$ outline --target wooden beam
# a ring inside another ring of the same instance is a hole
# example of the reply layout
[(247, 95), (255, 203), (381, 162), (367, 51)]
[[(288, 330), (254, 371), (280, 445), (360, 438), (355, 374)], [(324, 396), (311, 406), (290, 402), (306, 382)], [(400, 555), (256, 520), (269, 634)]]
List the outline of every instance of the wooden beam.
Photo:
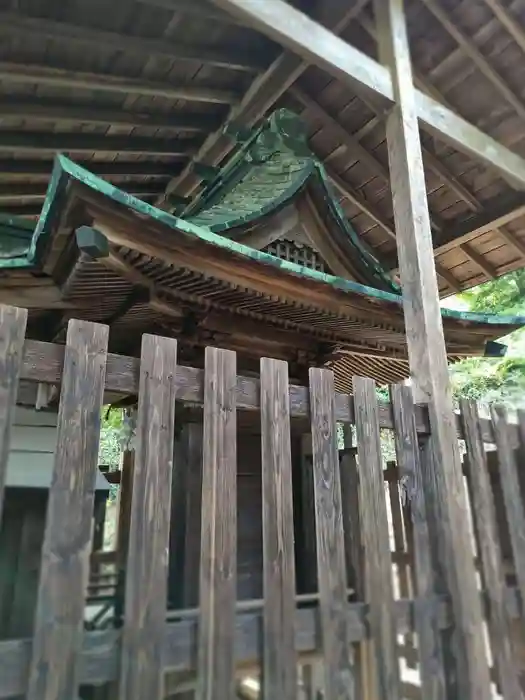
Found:
[(24, 152), (84, 152), (91, 153), (95, 151), (113, 153), (151, 154), (169, 156), (173, 158), (188, 158), (196, 149), (199, 140), (193, 139), (171, 139), (125, 136), (110, 136), (86, 133), (50, 133), (19, 131), (0, 131), (0, 150)]
[(0, 12), (0, 34), (12, 37), (19, 36), (29, 40), (33, 37), (50, 39), (62, 43), (83, 44), (96, 50), (111, 47), (112, 50), (136, 56), (141, 56), (145, 59), (158, 57), (179, 62), (188, 62), (239, 71), (254, 73), (264, 70), (268, 63), (267, 57), (258, 57), (255, 52), (237, 51), (234, 44), (224, 48), (211, 47), (205, 43), (201, 45), (185, 44), (179, 39), (175, 42), (160, 38), (149, 38), (121, 34), (38, 17), (31, 17), (9, 12)]
[(218, 10), (207, 3), (200, 0), (138, 0), (139, 3), (149, 6), (168, 10), (174, 13), (180, 13), (200, 19), (226, 24), (243, 25), (241, 21), (225, 12)]
[[(392, 82), (388, 70), (282, 0), (273, 0), (263, 3), (256, 0), (214, 0), (215, 4), (243, 18), (262, 32), (301, 55), (306, 61), (310, 61), (355, 90), (368, 92), (383, 100), (386, 108), (392, 103), (394, 98)], [(485, 162), (513, 180), (520, 189), (525, 188), (525, 159), (515, 154), (432, 98), (416, 90), (415, 105), (416, 113), (424, 128), (442, 140), (451, 144), (459, 150)]]
[[(284, 50), (273, 62), (264, 73), (253, 81), (236, 108), (232, 110), (222, 128), (209, 136), (194, 159), (212, 165), (217, 164), (230, 152), (234, 145), (230, 139), (224, 135), (224, 128), (231, 123), (241, 123), (247, 126), (251, 126), (264, 116), (276, 103), (289, 87), (294, 84), (309, 66), (309, 61), (304, 61), (293, 53)], [(330, 21), (329, 28), (336, 34), (342, 32), (370, 0), (357, 0), (349, 10), (343, 5), (339, 5), (337, 14)], [(184, 195), (192, 193), (199, 186), (200, 180), (189, 166), (179, 177), (168, 185), (167, 193), (174, 191)]]
[(235, 104), (239, 96), (234, 92), (214, 88), (188, 85), (177, 85), (170, 82), (151, 81), (107, 74), (73, 71), (46, 66), (29, 64), (14, 63), (3, 61), (0, 64), (0, 79), (8, 82), (36, 84), (64, 88), (95, 90), (155, 97), (162, 97), (173, 100), (181, 99), (191, 102), (199, 102), (221, 104)]
[[(182, 164), (160, 161), (122, 161), (102, 162), (94, 160), (84, 161), (76, 160), (77, 164), (102, 177), (110, 179), (118, 179), (135, 176), (140, 177), (145, 176), (159, 178), (165, 178), (175, 175), (180, 169)], [(46, 180), (51, 176), (53, 165), (53, 160), (20, 160), (2, 159), (0, 163), (0, 179), (13, 176), (21, 176), (34, 178), (38, 176), (44, 176)]]
[(495, 279), (497, 276), (497, 272), (495, 268), (486, 260), (484, 256), (478, 253), (470, 244), (466, 243), (458, 247), (487, 275), (488, 279)]
[(500, 0), (483, 0), (486, 4), (509, 33), (524, 53), (525, 53), (525, 32), (522, 23), (510, 13), (510, 10), (503, 6)]
[(451, 37), (457, 42), (460, 47), (476, 65), (480, 72), (484, 75), (515, 110), (521, 118), (525, 118), (525, 104), (500, 74), (494, 69), (472, 41), (464, 34), (442, 6), (438, 0), (421, 0), (427, 8), (441, 24)]
[(56, 101), (36, 100), (14, 100), (4, 97), (0, 102), (0, 118), (28, 119), (30, 116), (31, 121), (50, 121), (62, 124), (83, 123), (118, 126), (141, 127), (149, 127), (157, 129), (169, 129), (187, 132), (207, 132), (217, 129), (222, 120), (218, 117), (192, 113), (161, 113), (139, 112), (118, 109), (109, 109)]
[[(15, 183), (13, 184), (0, 184), (0, 207), (3, 203), (10, 202), (16, 202), (23, 199), (25, 202), (42, 201), (45, 199), (47, 191), (47, 185), (33, 184), (26, 185)], [(145, 198), (157, 196), (161, 190), (162, 184), (155, 182), (151, 183), (144, 183), (128, 182), (123, 184), (122, 187), (126, 192), (140, 198)]]
[(427, 474), (432, 468), (435, 478), (426, 480), (425, 491), (432, 516), (428, 518), (431, 541), (438, 544), (433, 553), (435, 570), (442, 590), (451, 596), (455, 625), (454, 667), (448, 670), (459, 686), (461, 697), (490, 700), (490, 678), (483, 637), (483, 619), (473, 558), (465, 555), (472, 547), (458, 444), (452, 428), (454, 416), (447, 359), (432, 252), (432, 240), (417, 116), (416, 98), (413, 80), (403, 0), (375, 0), (380, 61), (390, 67), (395, 104), (387, 121), (387, 136), (399, 260), (402, 280), (406, 332), (411, 373), (418, 402), (428, 402), (431, 427), (429, 446), (433, 459), (423, 464)]

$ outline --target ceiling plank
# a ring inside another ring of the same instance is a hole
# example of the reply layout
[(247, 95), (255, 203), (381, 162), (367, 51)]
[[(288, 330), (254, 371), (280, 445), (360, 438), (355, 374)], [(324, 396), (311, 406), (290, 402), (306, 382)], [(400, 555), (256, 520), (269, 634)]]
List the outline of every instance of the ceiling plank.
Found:
[(127, 35), (41, 18), (26, 16), (11, 12), (0, 12), (0, 35), (46, 38), (63, 43), (76, 43), (111, 52), (118, 51), (146, 57), (158, 57), (167, 58), (177, 62), (185, 61), (238, 71), (257, 73), (264, 69), (268, 61), (266, 57), (258, 57), (255, 52), (237, 51), (234, 46), (230, 48), (211, 48), (204, 46), (186, 45), (179, 40), (175, 42), (160, 38), (148, 38)]
[[(245, 126), (251, 126), (264, 116), (276, 103), (289, 87), (294, 84), (309, 66), (309, 62), (288, 51), (284, 51), (273, 62), (264, 73), (255, 79), (237, 106), (231, 112), (222, 128), (209, 136), (194, 159), (210, 165), (217, 165), (232, 149), (235, 145), (223, 132), (226, 125), (233, 122), (241, 123)], [(339, 12), (335, 14), (329, 28), (336, 34), (343, 31), (359, 13), (369, 0), (357, 0), (349, 10), (344, 4), (339, 4)], [(178, 178), (169, 183), (166, 193), (176, 192), (183, 195), (191, 194), (201, 181), (190, 165)], [(166, 198), (158, 204), (162, 205), (167, 202)]]
[[(281, 0), (261, 3), (257, 0), (214, 0), (215, 4), (245, 19), (262, 32), (301, 55), (305, 60), (314, 63), (344, 83), (361, 92), (368, 91), (380, 97), (388, 104), (393, 103), (393, 87), (389, 71), (383, 66), (337, 37), (331, 32)], [(419, 119), (430, 133), (435, 134), (442, 140), (452, 144), (459, 150), (485, 162), (513, 179), (517, 187), (525, 189), (525, 159), (515, 154), (450, 110), (419, 90), (415, 90), (415, 105)]]
[(503, 6), (500, 0), (483, 0), (500, 22), (511, 35), (523, 52), (525, 53), (525, 32), (521, 23), (516, 18), (512, 16), (509, 10)]
[[(38, 183), (32, 184), (0, 184), (0, 205), (7, 203), (17, 203), (20, 199), (28, 203), (42, 201), (44, 200), (47, 192), (47, 186)], [(147, 198), (157, 196), (162, 188), (162, 184), (157, 182), (144, 183), (128, 182), (123, 188), (127, 193), (140, 198)]]
[(168, 156), (172, 158), (187, 158), (195, 151), (198, 144), (194, 139), (189, 140), (120, 136), (110, 136), (82, 133), (53, 133), (10, 131), (0, 131), (0, 150), (15, 150), (21, 152), (97, 152), (147, 154)]
[(479, 70), (493, 85), (514, 109), (520, 117), (525, 118), (525, 104), (505, 80), (492, 66), (481, 53), (473, 42), (466, 36), (463, 33), (440, 4), (438, 0), (420, 0), (441, 24), (443, 27), (475, 64)]
[(485, 257), (476, 251), (469, 243), (465, 243), (460, 246), (460, 248), (475, 264), (479, 268), (486, 274), (489, 279), (495, 279), (497, 276), (497, 272), (495, 268), (487, 261)]
[[(102, 177), (117, 178), (136, 176), (144, 176), (162, 178), (167, 178), (176, 174), (181, 168), (180, 164), (163, 162), (135, 161), (130, 162), (126, 161), (99, 162), (94, 160), (88, 161), (75, 161), (81, 166)], [(0, 178), (19, 175), (28, 177), (43, 176), (47, 179), (51, 176), (53, 165), (53, 160), (18, 160), (2, 159), (0, 163)]]
[(37, 84), (63, 88), (84, 89), (156, 97), (162, 97), (174, 100), (182, 99), (191, 102), (201, 102), (215, 104), (234, 104), (238, 99), (238, 95), (231, 91), (193, 85), (182, 85), (178, 86), (170, 82), (159, 82), (106, 74), (74, 71), (39, 65), (24, 64), (1, 61), (0, 66), (0, 80), (8, 82)]
[(236, 24), (245, 25), (242, 21), (225, 12), (215, 8), (206, 3), (199, 0), (136, 0), (141, 4), (168, 10), (173, 12), (181, 13), (201, 19), (228, 24)]
[(149, 127), (157, 129), (171, 129), (187, 132), (208, 132), (217, 128), (222, 120), (213, 116), (193, 113), (154, 113), (94, 107), (89, 104), (74, 104), (54, 101), (34, 100), (13, 100), (5, 97), (0, 99), (0, 118), (9, 118), (26, 119), (30, 117), (31, 121), (51, 121), (62, 124), (81, 123), (132, 127)]

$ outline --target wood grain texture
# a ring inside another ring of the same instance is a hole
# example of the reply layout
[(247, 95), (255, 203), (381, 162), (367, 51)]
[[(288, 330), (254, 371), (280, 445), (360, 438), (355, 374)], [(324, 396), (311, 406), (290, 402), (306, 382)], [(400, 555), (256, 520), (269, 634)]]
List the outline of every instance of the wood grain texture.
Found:
[(103, 395), (108, 335), (108, 327), (81, 321), (70, 321), (68, 326), (57, 433), (57, 443), (52, 483), (49, 493), (47, 521), (44, 538), (27, 700), (70, 700), (77, 695), (79, 678), (84, 602), (89, 572), (94, 498), (94, 485), (97, 472), (101, 407)]
[(511, 449), (508, 433), (507, 413), (505, 407), (498, 405), (491, 407), (491, 414), (497, 451), (500, 476), (506, 511), (506, 517), (509, 529), (512, 551), (518, 586), (523, 600), (525, 600), (525, 510), (519, 482), (515, 452)]
[(119, 693), (120, 700), (141, 700), (145, 698), (160, 698), (163, 686), (162, 674), (163, 666), (162, 652), (164, 639), (163, 635), (167, 604), (167, 588), (169, 537), (176, 387), (175, 382), (177, 362), (177, 341), (145, 334), (142, 340), (137, 429), (137, 442), (133, 472), (133, 482), (125, 593), (125, 614), (123, 630)]
[(204, 425), (201, 542), (200, 581), (200, 619), (198, 641), (198, 677), (197, 700), (211, 700), (233, 697), (234, 685), (234, 646), (236, 579), (236, 490), (237, 452), (236, 417), (236, 354), (230, 351), (207, 347), (205, 353), (204, 402)]
[(410, 388), (402, 385), (397, 385), (390, 388), (394, 420), (397, 463), (407, 500), (410, 505), (411, 537), (414, 553), (416, 592), (418, 602), (415, 606), (415, 624), (418, 640), (422, 686), (424, 695), (429, 700), (445, 700), (447, 691), (440, 637), (436, 610), (429, 601), (435, 596), (435, 580), (430, 551), (430, 544), (417, 434), (415, 427), (414, 405)]
[(401, 697), (398, 665), (390, 550), (388, 535), (388, 525), (381, 452), (377, 402), (374, 380), (352, 377), (355, 401), (357, 446), (359, 463), (359, 492), (361, 527), (366, 565), (366, 596), (370, 606), (369, 621), (375, 652), (377, 679), (377, 696), (379, 700), (396, 700)]
[(374, 0), (378, 34), (379, 59), (391, 72), (395, 104), (387, 119), (387, 139), (400, 271), (403, 289), (404, 308), (408, 350), (415, 401), (428, 403), (431, 432), (432, 478), (424, 480), (425, 494), (432, 503), (432, 516), (429, 520), (430, 534), (436, 570), (443, 585), (442, 593), (450, 595), (454, 607), (455, 639), (451, 660), (456, 664), (450, 672), (459, 682), (460, 697), (490, 700), (490, 678), (483, 636), (483, 620), (473, 557), (465, 555), (471, 547), (467, 505), (457, 441), (455, 436), (452, 398), (432, 247), (432, 239), (419, 131), (422, 101), (433, 102), (414, 89), (406, 20), (403, 0)]
[(0, 305), (0, 524), (2, 520), (2, 507), (9, 452), (11, 430), (17, 395), (19, 379), (23, 362), (23, 350), (27, 318), (27, 310), (8, 306)]
[(294, 612), (295, 602), (295, 573), (291, 451), (289, 404), (288, 399), (288, 363), (265, 358), (260, 360), (261, 396), (261, 434), (263, 521), (263, 558), (265, 606), (264, 611), (264, 651), (263, 700), (295, 700), (297, 695), (297, 660), (295, 650)]
[(460, 400), (460, 407), (463, 423), (467, 453), (465, 461), (469, 486), (471, 491), (472, 511), (478, 544), (484, 586), (488, 600), (488, 623), (492, 652), (498, 669), (501, 688), (505, 700), (518, 700), (522, 697), (517, 670), (514, 661), (511, 639), (510, 619), (505, 608), (505, 579), (496, 518), (496, 514), (484, 446), (480, 436), (478, 411), (475, 401)]
[(310, 368), (309, 375), (316, 526), (318, 577), (320, 602), (321, 630), (325, 678), (325, 700), (352, 700), (356, 697), (355, 688), (353, 651), (349, 637), (347, 623), (344, 613), (347, 606), (346, 574), (340, 479), (337, 446), (337, 426), (335, 417), (333, 373), (329, 370)]

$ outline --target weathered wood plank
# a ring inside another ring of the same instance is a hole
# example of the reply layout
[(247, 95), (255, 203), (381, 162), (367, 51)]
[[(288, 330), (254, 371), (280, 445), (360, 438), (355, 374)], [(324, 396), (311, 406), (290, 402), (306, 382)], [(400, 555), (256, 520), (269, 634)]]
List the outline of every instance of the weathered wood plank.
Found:
[(505, 407), (499, 405), (491, 406), (491, 415), (497, 449), (499, 469), (506, 511), (506, 517), (508, 525), (518, 586), (523, 600), (525, 600), (525, 511), (518, 476), (515, 453), (510, 445), (508, 433), (507, 413)]
[(23, 362), (23, 351), (27, 318), (27, 310), (8, 306), (0, 305), (0, 524), (2, 520), (2, 510), (4, 490), (9, 452), (11, 428), (16, 402), (18, 384)]
[(100, 420), (109, 329), (104, 326), (81, 321), (70, 321), (68, 326), (57, 434), (57, 443), (52, 483), (49, 493), (48, 512), (44, 537), (31, 663), (29, 673), (27, 700), (70, 700), (77, 695), (79, 678), (84, 602), (88, 577), (94, 497), (94, 488), (98, 459)]
[(430, 443), (432, 462), (421, 464), (433, 474), (423, 481), (428, 507), (431, 502), (429, 524), (435, 570), (444, 594), (450, 595), (454, 607), (455, 629), (453, 650), (450, 661), (444, 666), (448, 676), (458, 680), (460, 697), (490, 700), (490, 678), (483, 637), (483, 621), (473, 557), (467, 555), (471, 546), (466, 498), (457, 442), (455, 438), (453, 406), (435, 268), (432, 250), (432, 239), (418, 122), (420, 116), (418, 92), (414, 88), (405, 13), (402, 0), (375, 0), (379, 54), (380, 61), (390, 69), (395, 103), (387, 119), (387, 138), (399, 262), (403, 291), (405, 321), (409, 359), (415, 398), (418, 403), (428, 403), (431, 432)]
[(294, 645), (295, 641), (294, 620), (295, 590), (294, 534), (293, 511), (290, 424), (288, 396), (288, 368), (285, 362), (262, 358), (260, 364), (261, 394), (261, 434), (263, 521), (263, 559), (265, 604), (264, 611), (264, 653), (263, 694), (264, 700), (297, 700), (297, 661)]
[(387, 514), (381, 453), (377, 398), (374, 380), (357, 377), (352, 377), (355, 401), (357, 446), (359, 463), (359, 494), (361, 527), (366, 565), (366, 576), (365, 587), (367, 599), (370, 605), (369, 623), (375, 651), (377, 679), (377, 697), (381, 700), (396, 700), (401, 697), (398, 662), (396, 648), (396, 635)]
[(475, 402), (462, 400), (460, 406), (463, 423), (467, 453), (466, 466), (471, 493), (472, 509), (479, 549), (484, 584), (489, 602), (488, 609), (488, 622), (492, 651), (499, 673), (499, 679), (505, 700), (519, 700), (522, 696), (512, 650), (510, 621), (505, 608), (505, 578), (498, 534), (495, 508), (484, 447), (480, 434), (478, 410)]
[(355, 696), (355, 687), (353, 655), (346, 618), (341, 613), (347, 605), (345, 554), (342, 518), (341, 490), (338, 459), (334, 393), (334, 376), (330, 370), (310, 368), (309, 375), (315, 504), (318, 573), (322, 639), (325, 679), (325, 700), (353, 700)]
[(142, 341), (136, 449), (133, 473), (133, 482), (125, 593), (125, 612), (122, 643), (119, 695), (120, 700), (139, 700), (162, 697), (163, 634), (167, 605), (167, 587), (170, 514), (176, 389), (175, 384), (177, 361), (177, 341), (144, 334)]
[(237, 467), (236, 420), (236, 356), (234, 352), (207, 347), (205, 353), (204, 399), (204, 424), (201, 542), (200, 578), (200, 617), (198, 644), (198, 679), (197, 700), (210, 700), (233, 697), (234, 683), (234, 648), (236, 577), (236, 474)]
[(411, 528), (416, 574), (417, 598), (419, 602), (415, 606), (415, 626), (418, 637), (421, 677), (424, 697), (430, 700), (445, 700), (447, 690), (437, 615), (437, 611), (430, 602), (435, 595), (435, 583), (431, 557), (425, 501), (415, 420), (414, 405), (410, 388), (402, 385), (391, 386), (390, 391), (394, 414), (396, 451), (398, 467), (406, 496), (410, 504)]

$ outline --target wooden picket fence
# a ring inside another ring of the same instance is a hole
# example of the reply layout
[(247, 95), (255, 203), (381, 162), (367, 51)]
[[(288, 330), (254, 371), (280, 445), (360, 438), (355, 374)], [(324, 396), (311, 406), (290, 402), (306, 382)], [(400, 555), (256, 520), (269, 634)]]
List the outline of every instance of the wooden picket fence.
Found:
[[(408, 386), (391, 387), (392, 404), (378, 403), (373, 380), (354, 377), (354, 396), (336, 394), (330, 370), (311, 369), (308, 387), (289, 385), (286, 362), (262, 358), (259, 378), (237, 376), (235, 352), (207, 347), (204, 370), (177, 365), (177, 340), (144, 335), (140, 360), (107, 353), (108, 327), (83, 321), (69, 322), (66, 347), (25, 339), (26, 311), (0, 306), (0, 515), (17, 391), (30, 382), (61, 386), (54, 475), (50, 489), (33, 635), (32, 639), (0, 641), (0, 698), (24, 697), (30, 700), (68, 700), (91, 697), (125, 700), (158, 699), (191, 688), (198, 700), (236, 698), (236, 678), (246, 668), (260, 680), (260, 698), (288, 700), (309, 697), (306, 669), (321, 668), (320, 697), (327, 699), (453, 698), (450, 630), (458, 635), (449, 598), (441, 594), (433, 559), (435, 528), (428, 513), (431, 483), (423, 454), (431, 436), (426, 408), (414, 405)], [(480, 598), (484, 606), (494, 686), (506, 699), (519, 699), (522, 601), (525, 588), (525, 520), (520, 471), (524, 471), (525, 423), (509, 424), (503, 408), (493, 408), (491, 420), (480, 419), (474, 404), (465, 402), (457, 419), (458, 436), (466, 442), (466, 484), (464, 497), (473, 514), (473, 546), (464, 557), (476, 557), (481, 577)], [(92, 544), (93, 483), (97, 467), (100, 414), (105, 394), (138, 395), (138, 413), (122, 627), (98, 632), (83, 629)], [(176, 405), (202, 406), (202, 515), (198, 607), (167, 617), (166, 602)], [(242, 411), (260, 415), (264, 595), (262, 600), (238, 601), (236, 590), (237, 417)], [(296, 595), (290, 430), (293, 421), (303, 421), (310, 431), (318, 589), (313, 595)], [(398, 667), (402, 656), (419, 669), (421, 688), (403, 681)], [(393, 432), (397, 461), (384, 465), (380, 430)], [(494, 445), (501, 499), (493, 499), (494, 459), (487, 447)], [(502, 521), (508, 529), (510, 556), (503, 560)], [(344, 425), (345, 447), (338, 450), (338, 423)], [(88, 694), (103, 687), (105, 695)], [(352, 445), (349, 426), (356, 426)]]

